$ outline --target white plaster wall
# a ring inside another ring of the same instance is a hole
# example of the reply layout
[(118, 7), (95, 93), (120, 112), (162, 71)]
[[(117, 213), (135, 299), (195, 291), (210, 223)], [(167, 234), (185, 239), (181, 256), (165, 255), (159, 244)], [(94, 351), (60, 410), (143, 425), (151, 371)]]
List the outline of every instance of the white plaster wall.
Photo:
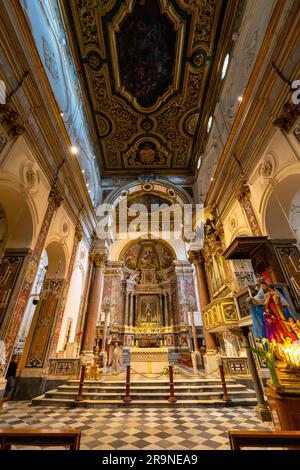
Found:
[(61, 351), (63, 347), (65, 337), (67, 332), (68, 318), (72, 318), (72, 323), (71, 334), (69, 340), (70, 343), (75, 342), (76, 338), (76, 327), (80, 310), (81, 304), (83, 300), (84, 287), (85, 285), (88, 269), (88, 247), (84, 241), (81, 241), (78, 247), (72, 275), (62, 324), (57, 349), (57, 351)]

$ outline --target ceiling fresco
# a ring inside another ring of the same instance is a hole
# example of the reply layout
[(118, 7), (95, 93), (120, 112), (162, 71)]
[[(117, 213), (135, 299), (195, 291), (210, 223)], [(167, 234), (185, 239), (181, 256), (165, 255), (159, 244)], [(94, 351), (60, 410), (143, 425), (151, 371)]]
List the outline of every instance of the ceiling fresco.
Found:
[(102, 176), (106, 178), (123, 177), (150, 173), (164, 175), (190, 175), (194, 172), (196, 160), (207, 136), (207, 122), (214, 105), (213, 98), (230, 35), (228, 34), (233, 26), (238, 0), (125, 0), (61, 0), (63, 15), (69, 31), (69, 38), (75, 60), (82, 72), (85, 105)]

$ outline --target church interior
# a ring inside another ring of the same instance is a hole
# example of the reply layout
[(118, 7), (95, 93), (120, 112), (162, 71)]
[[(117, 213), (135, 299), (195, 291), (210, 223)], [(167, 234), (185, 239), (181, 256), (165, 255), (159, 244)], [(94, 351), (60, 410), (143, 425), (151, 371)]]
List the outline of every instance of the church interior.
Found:
[(271, 434), (280, 448), (300, 445), (300, 0), (0, 0), (0, 449), (46, 449), (65, 444), (64, 431), (77, 430), (75, 447), (84, 450), (234, 450), (242, 435), (249, 447), (272, 446)]

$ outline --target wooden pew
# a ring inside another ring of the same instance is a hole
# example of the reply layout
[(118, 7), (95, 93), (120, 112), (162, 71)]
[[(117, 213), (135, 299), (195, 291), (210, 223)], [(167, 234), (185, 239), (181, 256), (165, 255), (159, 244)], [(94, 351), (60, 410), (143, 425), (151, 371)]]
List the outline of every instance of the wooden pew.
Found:
[(68, 446), (70, 450), (79, 450), (80, 447), (81, 431), (71, 429), (51, 430), (35, 429), (31, 430), (13, 429), (8, 429), (0, 432), (0, 450), (11, 450), (12, 445), (30, 446), (53, 447), (53, 446), (58, 447)]
[(254, 447), (256, 448), (265, 447), (272, 448), (270, 447), (279, 448), (296, 449), (300, 449), (300, 431), (228, 431), (230, 443), (231, 450), (241, 450), (242, 447)]

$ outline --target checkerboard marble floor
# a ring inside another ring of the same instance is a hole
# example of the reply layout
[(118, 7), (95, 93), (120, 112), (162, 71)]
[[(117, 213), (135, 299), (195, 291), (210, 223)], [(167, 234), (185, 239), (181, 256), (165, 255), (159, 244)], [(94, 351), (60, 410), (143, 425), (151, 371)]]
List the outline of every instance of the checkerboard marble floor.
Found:
[(250, 407), (222, 408), (206, 408), (190, 409), (186, 408), (166, 409), (118, 409), (114, 408), (92, 409), (74, 409), (47, 407), (31, 407), (28, 402), (9, 402), (6, 408), (0, 412), (0, 430), (11, 428), (43, 429), (74, 428), (82, 430), (81, 450), (229, 450), (228, 430), (270, 430), (273, 426), (269, 423), (261, 423), (255, 416), (254, 408)]

